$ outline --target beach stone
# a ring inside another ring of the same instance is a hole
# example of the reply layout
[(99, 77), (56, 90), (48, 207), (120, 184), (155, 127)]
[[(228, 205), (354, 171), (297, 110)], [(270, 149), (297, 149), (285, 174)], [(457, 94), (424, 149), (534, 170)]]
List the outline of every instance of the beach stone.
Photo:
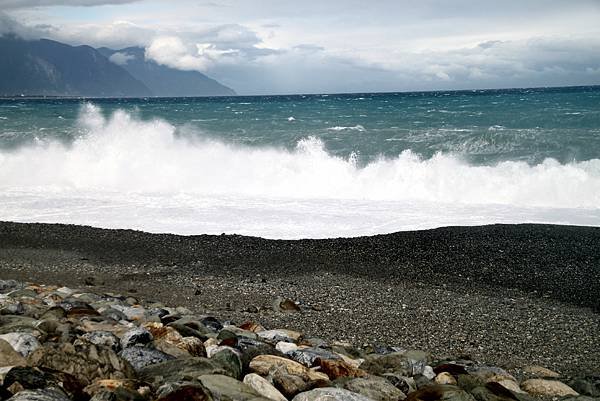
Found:
[(357, 393), (374, 400), (375, 401), (395, 401), (404, 400), (407, 396), (405, 394), (385, 379), (374, 376), (367, 378), (359, 378), (353, 379), (344, 383), (344, 388), (350, 391)]
[(35, 329), (38, 320), (33, 318), (24, 316), (6, 315), (0, 315), (0, 334), (6, 334), (16, 332), (25, 332), (32, 333)]
[(582, 395), (592, 397), (600, 398), (600, 376), (590, 376), (586, 377), (581, 377), (575, 378), (568, 382), (569, 386), (577, 392)]
[(153, 342), (153, 337), (151, 333), (146, 329), (142, 327), (137, 327), (130, 330), (123, 334), (121, 338), (121, 344), (122, 350), (133, 346), (144, 346)]
[(202, 357), (206, 356), (206, 351), (203, 342), (199, 339), (195, 337), (183, 337), (179, 342), (175, 343), (176, 346), (188, 352), (191, 356)]
[(503, 369), (498, 367), (484, 366), (477, 366), (479, 367), (472, 368), (468, 370), (471, 375), (477, 376), (481, 378), (486, 382), (498, 382), (502, 380), (506, 380), (517, 381), (514, 377)]
[(310, 390), (316, 386), (315, 384), (308, 381), (299, 376), (289, 374), (282, 371), (278, 371), (271, 375), (270, 375), (276, 388), (287, 398), (293, 398), (296, 394)]
[(209, 345), (205, 348), (206, 352), (206, 356), (210, 358), (211, 358), (217, 353), (223, 350), (231, 350), (239, 353), (239, 351), (235, 348), (229, 346), (221, 345)]
[(172, 383), (168, 383), (161, 386), (157, 389), (154, 401), (213, 401), (206, 388), (201, 384), (197, 382), (193, 382), (185, 381), (187, 382)]
[(296, 343), (301, 337), (302, 333), (296, 331), (283, 329), (277, 329), (273, 330), (269, 330), (261, 331), (256, 333), (259, 337), (270, 342), (278, 342), (283, 341), (292, 343)]
[(273, 307), (274, 311), (282, 313), (296, 312), (300, 312), (300, 307), (293, 301), (287, 298), (279, 297), (273, 301)]
[(211, 359), (199, 357), (191, 357), (193, 358), (175, 359), (147, 366), (138, 371), (139, 378), (157, 387), (166, 383), (171, 383), (181, 381), (189, 381), (190, 378), (195, 379), (201, 376), (214, 374), (225, 375), (230, 373), (219, 362)]
[(264, 327), (258, 323), (250, 321), (247, 321), (242, 324), (239, 327), (244, 330), (250, 331), (256, 333), (267, 330)]
[(8, 292), (7, 295), (12, 298), (16, 299), (17, 298), (32, 298), (32, 299), (37, 297), (37, 293), (33, 290), (28, 288), (22, 288), (12, 291)]
[(118, 322), (119, 321), (127, 320), (128, 319), (126, 315), (121, 311), (113, 308), (107, 308), (101, 312), (101, 315), (107, 318), (114, 320)]
[(245, 376), (243, 380), (243, 383), (250, 387), (259, 394), (264, 397), (274, 401), (288, 401), (269, 381), (262, 377), (254, 373), (250, 373)]
[(457, 381), (456, 380), (449, 372), (442, 372), (438, 374), (437, 374), (434, 380), (437, 384), (442, 384), (457, 385)]
[(554, 397), (575, 396), (579, 395), (578, 393), (566, 384), (558, 381), (541, 379), (530, 379), (521, 383), (521, 388), (529, 394), (535, 396), (547, 396)]
[(145, 313), (146, 313), (145, 309), (141, 307), (127, 306), (116, 305), (112, 305), (112, 308), (120, 312), (125, 315), (126, 319), (130, 321), (141, 321), (145, 319)]
[(249, 367), (251, 370), (261, 375), (265, 376), (273, 372), (282, 371), (291, 375), (300, 377), (304, 380), (314, 382), (321, 384), (326, 384), (330, 381), (326, 374), (314, 371), (299, 363), (286, 358), (272, 355), (259, 355), (250, 362)]
[(118, 389), (126, 389), (130, 391), (135, 392), (140, 387), (140, 383), (136, 380), (120, 379), (122, 380), (112, 379), (101, 379), (95, 381), (84, 389), (85, 393), (93, 396), (100, 392), (105, 391), (114, 392)]
[(289, 353), (293, 351), (298, 350), (298, 345), (297, 345), (293, 343), (282, 341), (281, 341), (276, 344), (275, 348), (279, 351), (285, 354)]
[[(208, 337), (211, 332), (207, 328), (197, 329), (189, 326), (185, 324), (178, 323), (180, 320), (167, 324), (168, 327), (172, 327), (174, 329), (183, 337), (194, 337), (198, 338), (204, 342)], [(200, 325), (195, 327), (201, 327)]]
[(288, 352), (286, 355), (292, 359), (308, 367), (312, 367), (318, 365), (318, 360), (340, 360), (341, 358), (336, 354), (332, 352), (322, 349), (318, 348), (301, 348), (294, 351)]
[(81, 339), (90, 343), (97, 345), (105, 346), (110, 348), (117, 352), (120, 350), (120, 345), (121, 341), (116, 335), (111, 332), (107, 331), (92, 331), (94, 332), (89, 332), (82, 335)]
[(26, 366), (26, 360), (21, 354), (14, 350), (12, 346), (5, 340), (0, 340), (0, 367), (17, 366)]
[(229, 372), (229, 376), (237, 379), (241, 379), (242, 373), (242, 365), (241, 360), (238, 354), (232, 350), (225, 349), (218, 352), (211, 357), (212, 360), (220, 364), (225, 369)]
[(129, 363), (117, 355), (111, 348), (89, 344), (75, 345), (66, 343), (64, 344), (46, 344), (33, 352), (28, 358), (28, 364), (32, 366), (52, 369), (71, 374), (87, 386), (94, 380), (101, 378), (108, 378), (121, 379), (134, 377), (135, 373), (133, 369)]
[(456, 386), (448, 385), (441, 385), (438, 384), (434, 385), (430, 385), (408, 394), (406, 401), (435, 401), (439, 400), (448, 401), (475, 401), (474, 397), (470, 394)]
[(380, 375), (384, 373), (397, 373), (406, 376), (414, 376), (412, 363), (405, 356), (403, 352), (396, 352), (384, 355), (376, 354), (371, 354), (366, 356), (364, 362), (359, 366), (364, 370), (374, 375)]
[(527, 373), (531, 375), (536, 376), (540, 378), (556, 378), (560, 377), (560, 374), (544, 367), (534, 365), (530, 365), (523, 368), (523, 372)]
[(252, 359), (259, 355), (273, 355), (282, 356), (283, 354), (270, 345), (261, 341), (242, 338), (241, 340), (240, 338), (236, 347), (241, 353), (241, 357), (242, 363), (244, 370), (247, 370)]
[(0, 315), (22, 315), (26, 314), (26, 310), (25, 305), (24, 305), (20, 302), (16, 302), (7, 305), (0, 309)]
[(407, 377), (392, 373), (386, 373), (381, 376), (387, 380), (393, 385), (405, 394), (408, 394), (412, 392), (418, 390), (414, 378)]
[(375, 401), (367, 397), (344, 389), (336, 388), (319, 388), (296, 395), (292, 401)]
[(0, 280), (0, 294), (5, 294), (16, 289), (24, 288), (24, 284), (19, 282), (15, 280), (10, 279), (8, 280)]
[(494, 391), (486, 386), (480, 386), (472, 389), (470, 392), (474, 397), (477, 401), (514, 401), (518, 399), (509, 391), (505, 389), (503, 394), (497, 391)]
[(443, 372), (445, 372), (449, 373), (453, 376), (457, 376), (461, 374), (468, 374), (467, 370), (466, 370), (465, 366), (459, 364), (453, 363), (446, 363), (435, 366), (433, 369), (434, 373), (437, 375)]
[(200, 382), (208, 391), (215, 400), (255, 401), (269, 401), (269, 398), (263, 397), (251, 387), (243, 383), (228, 376), (222, 375), (206, 375), (198, 377)]
[(11, 345), (13, 349), (19, 353), (24, 357), (26, 357), (42, 345), (40, 343), (36, 337), (28, 333), (8, 333), (6, 334), (0, 335), (0, 339), (7, 341)]
[(64, 394), (58, 391), (50, 389), (38, 389), (34, 390), (24, 390), (19, 392), (9, 399), (11, 401), (70, 401), (70, 399)]
[(332, 380), (342, 377), (366, 377), (367, 373), (361, 369), (355, 367), (342, 360), (318, 359), (317, 361), (322, 373), (323, 372)]
[(214, 332), (218, 332), (224, 328), (223, 324), (216, 318), (212, 316), (204, 316), (200, 321), (205, 327), (213, 331)]
[(146, 322), (140, 326), (150, 332), (154, 339), (162, 339), (168, 342), (175, 343), (179, 342), (183, 337), (177, 330), (172, 327), (163, 325), (165, 324), (154, 322)]
[(165, 353), (156, 349), (134, 346), (122, 350), (119, 354), (119, 356), (130, 363), (133, 368), (137, 371), (147, 366), (167, 361), (176, 358), (173, 356)]
[(59, 320), (66, 317), (67, 313), (62, 307), (58, 306), (53, 306), (43, 313), (40, 317), (40, 319), (57, 320)]
[(78, 379), (73, 376), (63, 372), (53, 371), (45, 371), (38, 368), (28, 367), (14, 367), (4, 376), (3, 386), (6, 388), (12, 388), (16, 386), (25, 389), (31, 390), (52, 387), (60, 389), (71, 398), (76, 399), (80, 399), (83, 394), (83, 384)]

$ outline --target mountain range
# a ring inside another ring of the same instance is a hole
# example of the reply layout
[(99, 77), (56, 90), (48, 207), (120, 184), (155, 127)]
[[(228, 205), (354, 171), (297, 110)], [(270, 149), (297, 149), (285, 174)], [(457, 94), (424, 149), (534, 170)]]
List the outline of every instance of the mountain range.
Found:
[(138, 47), (115, 50), (107, 48), (96, 49), (90, 46), (72, 46), (48, 39), (32, 40), (25, 40), (13, 35), (0, 36), (0, 96), (73, 96), (96, 97), (151, 97), (231, 96), (236, 94), (233, 90), (197, 71), (183, 71), (167, 67), (145, 58), (145, 49)]

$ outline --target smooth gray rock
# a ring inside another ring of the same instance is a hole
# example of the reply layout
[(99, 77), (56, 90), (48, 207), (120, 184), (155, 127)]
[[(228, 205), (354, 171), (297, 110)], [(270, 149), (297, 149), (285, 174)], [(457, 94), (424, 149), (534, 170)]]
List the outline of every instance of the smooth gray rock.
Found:
[(377, 401), (398, 401), (406, 399), (406, 395), (385, 379), (374, 376), (367, 378), (357, 378), (345, 382), (344, 387), (346, 389)]
[(199, 377), (199, 380), (205, 388), (207, 388), (209, 392), (215, 400), (255, 401), (273, 401), (262, 396), (249, 386), (228, 376), (222, 375), (205, 375)]

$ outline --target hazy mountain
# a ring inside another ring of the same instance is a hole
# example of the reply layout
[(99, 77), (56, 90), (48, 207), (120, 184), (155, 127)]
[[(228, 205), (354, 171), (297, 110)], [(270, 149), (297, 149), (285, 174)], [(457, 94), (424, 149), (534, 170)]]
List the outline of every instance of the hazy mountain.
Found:
[(235, 92), (231, 89), (210, 78), (199, 72), (193, 71), (183, 71), (160, 65), (153, 61), (145, 59), (145, 49), (138, 47), (132, 47), (119, 50), (114, 50), (106, 48), (101, 48), (97, 50), (115, 63), (121, 66), (131, 74), (142, 82), (152, 91), (155, 96), (175, 97), (192, 96), (228, 96), (235, 95)]
[(97, 50), (89, 46), (72, 46), (46, 39), (27, 41), (11, 35), (0, 37), (0, 95), (8, 96), (19, 95), (57, 95), (103, 97), (131, 97), (152, 96), (152, 91), (120, 66), (111, 62)]

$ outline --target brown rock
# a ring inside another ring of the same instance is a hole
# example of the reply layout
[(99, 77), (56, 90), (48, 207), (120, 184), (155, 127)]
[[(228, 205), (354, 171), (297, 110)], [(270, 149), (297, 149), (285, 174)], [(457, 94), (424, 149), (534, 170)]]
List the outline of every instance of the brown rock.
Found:
[(134, 370), (128, 362), (118, 356), (111, 348), (103, 346), (97, 346), (93, 344), (82, 344), (75, 346), (66, 342), (65, 344), (48, 344), (43, 347), (39, 348), (28, 357), (28, 364), (31, 366), (48, 368), (71, 374), (87, 386), (96, 379), (122, 379), (133, 378), (135, 374)]
[(299, 363), (286, 358), (273, 355), (260, 355), (251, 360), (249, 365), (250, 369), (259, 374), (265, 376), (273, 372), (281, 371), (291, 375), (300, 377), (306, 381), (315, 382), (321, 384), (326, 384), (330, 381), (326, 374), (314, 371)]
[(532, 375), (542, 378), (556, 378), (560, 377), (560, 374), (549, 369), (539, 366), (534, 366), (527, 366), (523, 368), (523, 371)]
[(342, 360), (318, 360), (318, 363), (321, 368), (321, 371), (327, 375), (332, 381), (340, 377), (366, 377), (368, 373)]
[(11, 345), (7, 341), (0, 339), (0, 367), (17, 366), (26, 366), (26, 361), (22, 355), (13, 349)]

